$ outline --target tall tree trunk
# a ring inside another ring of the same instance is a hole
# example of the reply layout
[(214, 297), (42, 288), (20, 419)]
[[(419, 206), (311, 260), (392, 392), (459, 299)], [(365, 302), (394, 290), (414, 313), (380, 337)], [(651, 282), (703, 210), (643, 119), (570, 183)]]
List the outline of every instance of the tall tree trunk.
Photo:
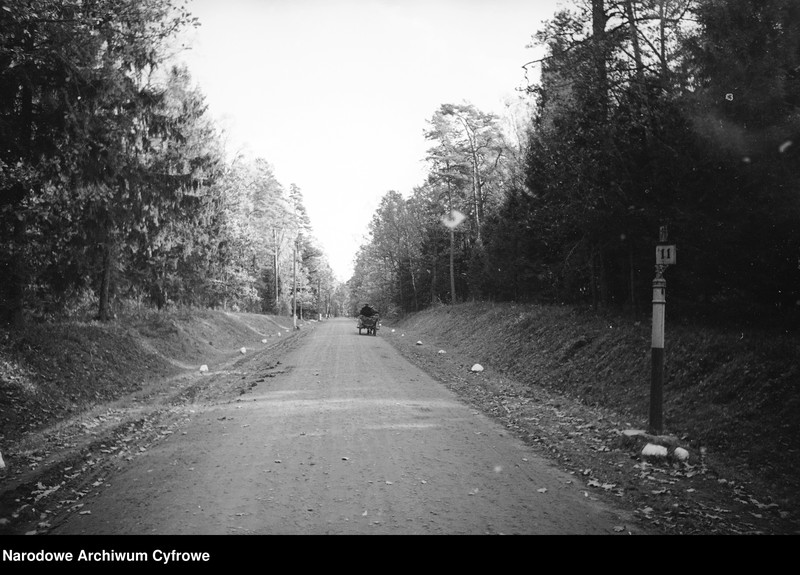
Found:
[(638, 33), (638, 26), (636, 20), (633, 4), (633, 0), (625, 0), (625, 6), (626, 14), (629, 22), (629, 26), (631, 42), (633, 48), (636, 71), (636, 76), (641, 88), (641, 85), (644, 80), (644, 67), (641, 55)]
[(472, 154), (472, 176), (473, 182), (472, 186), (473, 190), (473, 200), (475, 213), (476, 235), (477, 244), (482, 246), (481, 227), (483, 219), (483, 214), (481, 194), (482, 194), (477, 155), (473, 147)]
[(666, 52), (666, 43), (665, 4), (666, 0), (660, 0), (659, 5), (659, 15), (660, 21), (659, 25), (660, 39), (660, 55), (662, 78), (665, 81), (663, 85), (667, 86), (666, 81), (669, 74), (669, 70)]
[(598, 307), (598, 299), (597, 286), (596, 271), (597, 267), (596, 262), (597, 257), (596, 254), (596, 250), (592, 248), (589, 261), (589, 277), (590, 291), (592, 302), (592, 306), (595, 311)]
[(406, 256), (408, 261), (409, 271), (411, 281), (414, 306), (414, 311), (418, 311), (419, 307), (415, 273), (414, 270), (414, 262), (411, 253), (411, 243), (407, 227), (403, 235), (405, 240)]
[[(456, 302), (455, 280), (454, 267), (454, 229), (450, 228), (450, 259), (449, 263), (450, 273), (450, 304), (455, 304)], [(452, 192), (450, 179), (448, 178), (447, 182), (448, 204), (448, 208), (452, 217), (453, 211)]]
[(450, 303), (455, 305), (456, 301), (455, 281), (454, 264), (454, 230), (450, 229), (450, 252), (449, 257), (450, 279)]
[(419, 311), (418, 293), (417, 292), (416, 280), (413, 265), (413, 261), (410, 264), (410, 272), (412, 285), (414, 304), (414, 311)]
[(223, 275), (223, 289), (222, 306), (224, 311), (227, 311), (228, 289), (228, 278), (229, 276), (226, 270)]
[(432, 267), (430, 295), (430, 301), (432, 305), (435, 301), (436, 297), (436, 292), (438, 260), (438, 246), (437, 239), (434, 237), (433, 246)]
[(599, 252), (598, 264), (599, 262), (599, 283), (600, 303), (603, 307), (607, 307), (609, 303), (609, 292), (608, 271), (606, 263), (606, 257), (602, 248)]
[(25, 229), (25, 223), (15, 218), (12, 236), (9, 247), (8, 254), (9, 258), (4, 266), (8, 270), (2, 288), (2, 317), (0, 317), (0, 323), (8, 324), (15, 328), (21, 328), (24, 323), (24, 291), (26, 272), (26, 265), (21, 254), (24, 243)]
[(108, 238), (104, 246), (101, 282), (99, 298), (99, 307), (98, 320), (107, 322), (110, 318), (110, 291), (113, 278), (113, 271), (116, 260), (116, 248), (112, 238)]
[(629, 241), (628, 249), (629, 263), (629, 280), (630, 298), (631, 316), (636, 317), (637, 306), (638, 302), (637, 301), (635, 289), (635, 270), (634, 263), (633, 242)]
[(393, 259), (390, 259), (390, 263), (392, 268), (396, 273), (399, 297), (400, 306), (401, 310), (405, 310), (404, 296), (402, 275), (402, 271), (399, 259), (396, 263)]
[(297, 265), (296, 256), (296, 252), (297, 242), (295, 242), (295, 247), (293, 253), (293, 293), (292, 297), (293, 303), (293, 308), (292, 312), (293, 318), (293, 327), (297, 330), (297, 290), (296, 269)]
[(606, 39), (606, 27), (607, 19), (604, 0), (592, 0), (593, 51), (595, 66), (595, 95), (597, 107), (594, 111), (597, 115), (597, 120), (603, 125), (607, 120), (608, 94), (608, 79), (606, 54), (608, 50)]

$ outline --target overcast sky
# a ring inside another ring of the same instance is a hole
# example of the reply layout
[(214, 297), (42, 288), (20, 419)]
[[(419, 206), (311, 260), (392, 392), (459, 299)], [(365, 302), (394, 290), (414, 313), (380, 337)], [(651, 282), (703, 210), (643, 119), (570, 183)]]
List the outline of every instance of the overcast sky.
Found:
[(425, 154), (431, 143), (422, 136), (429, 120), (440, 104), (470, 102), (483, 111), (503, 112), (505, 102), (520, 97), (515, 90), (525, 82), (522, 65), (541, 54), (527, 47), (542, 21), (551, 17), (562, 2), (555, 0), (190, 0), (190, 10), (203, 24), (186, 37), (191, 49), (180, 55), (207, 98), (211, 114), (228, 135), (228, 150), (266, 159), (274, 168), (276, 176), (287, 190), (292, 182), (301, 188), (314, 231), (340, 281), (350, 279), (355, 252), (365, 241), (368, 224), (382, 196), (391, 189), (407, 195), (425, 180)]

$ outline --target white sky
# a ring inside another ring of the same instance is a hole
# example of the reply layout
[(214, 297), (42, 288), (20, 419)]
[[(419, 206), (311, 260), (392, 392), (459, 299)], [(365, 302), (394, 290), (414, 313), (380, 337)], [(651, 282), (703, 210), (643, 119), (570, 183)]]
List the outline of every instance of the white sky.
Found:
[(382, 196), (391, 189), (407, 195), (425, 180), (425, 154), (431, 143), (422, 136), (428, 121), (441, 104), (468, 102), (487, 112), (503, 113), (505, 101), (519, 97), (514, 89), (524, 84), (522, 65), (540, 54), (526, 47), (543, 20), (551, 18), (560, 3), (555, 0), (190, 0), (189, 9), (203, 24), (187, 36), (191, 49), (180, 55), (207, 99), (211, 113), (228, 136), (229, 152), (264, 158), (274, 167), (276, 177), (287, 190), (292, 182), (301, 188), (314, 232), (340, 281), (349, 280), (357, 248), (365, 242), (368, 224)]

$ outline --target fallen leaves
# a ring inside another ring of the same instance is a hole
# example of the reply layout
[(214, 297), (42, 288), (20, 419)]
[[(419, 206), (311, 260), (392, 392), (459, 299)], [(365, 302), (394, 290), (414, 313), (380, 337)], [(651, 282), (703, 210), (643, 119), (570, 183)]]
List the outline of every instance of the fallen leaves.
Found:
[(30, 494), (34, 496), (34, 502), (37, 502), (43, 498), (48, 496), (57, 491), (63, 486), (64, 482), (57, 485), (51, 487), (47, 487), (40, 482), (38, 482), (35, 490)]
[(618, 485), (615, 483), (602, 483), (595, 479), (592, 479), (587, 482), (587, 486), (592, 487), (597, 487), (607, 491), (614, 489)]

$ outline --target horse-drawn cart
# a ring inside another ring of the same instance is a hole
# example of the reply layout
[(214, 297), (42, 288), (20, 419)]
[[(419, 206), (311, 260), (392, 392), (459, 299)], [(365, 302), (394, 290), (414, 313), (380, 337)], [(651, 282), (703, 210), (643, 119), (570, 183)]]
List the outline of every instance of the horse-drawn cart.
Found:
[(357, 327), (360, 335), (362, 334), (362, 330), (366, 330), (366, 334), (375, 336), (379, 327), (379, 316), (376, 315), (370, 316), (359, 315)]

